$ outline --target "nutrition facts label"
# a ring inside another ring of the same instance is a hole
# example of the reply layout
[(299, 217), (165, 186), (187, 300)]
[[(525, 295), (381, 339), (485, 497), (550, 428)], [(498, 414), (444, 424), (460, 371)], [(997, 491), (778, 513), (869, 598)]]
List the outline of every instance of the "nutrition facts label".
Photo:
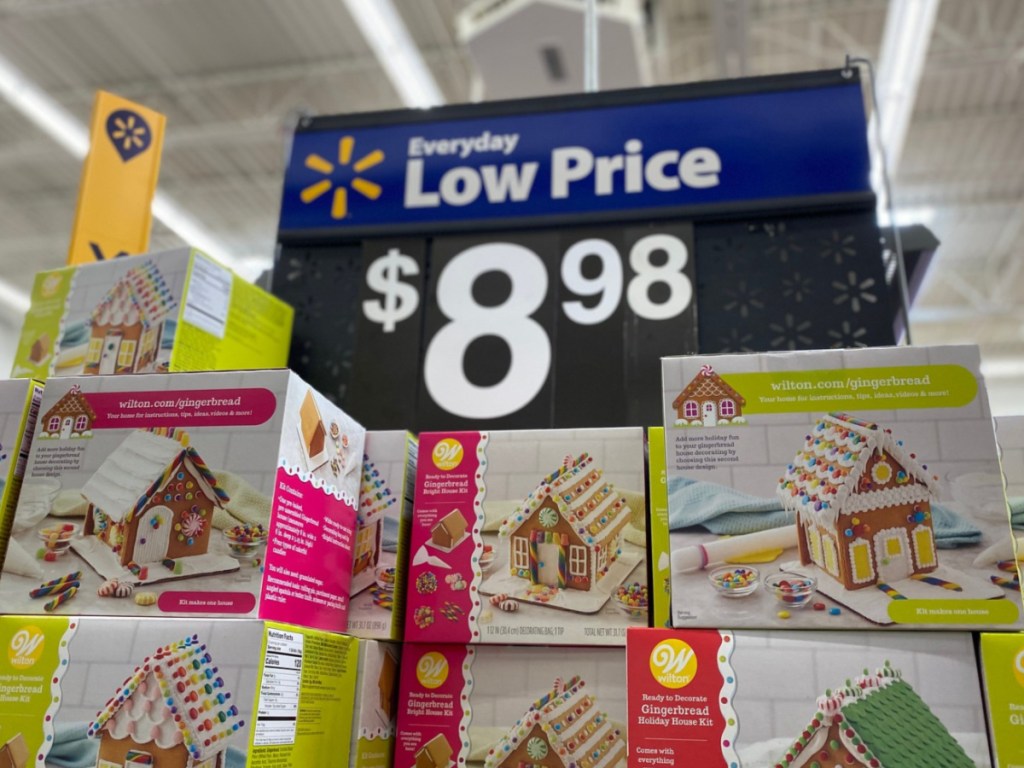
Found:
[(182, 319), (222, 339), (224, 338), (229, 310), (232, 284), (232, 275), (230, 271), (197, 254), (193, 261), (192, 271)]
[(254, 746), (294, 744), (301, 689), (301, 674), (303, 659), (303, 635), (270, 627), (267, 631), (267, 641), (253, 739)]

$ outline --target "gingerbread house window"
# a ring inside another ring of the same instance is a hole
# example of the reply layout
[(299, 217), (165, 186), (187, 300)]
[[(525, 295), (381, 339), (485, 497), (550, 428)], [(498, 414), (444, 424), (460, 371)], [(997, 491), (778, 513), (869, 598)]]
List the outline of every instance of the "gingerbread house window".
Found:
[(116, 364), (120, 367), (130, 367), (134, 361), (136, 345), (135, 340), (123, 340), (120, 345)]
[(723, 399), (720, 404), (720, 415), (724, 418), (733, 418), (736, 414), (736, 409), (735, 402), (730, 399)]
[(937, 564), (937, 559), (934, 545), (934, 541), (931, 529), (924, 525), (916, 527), (912, 532), (913, 541), (916, 552), (916, 559), (919, 567), (930, 567)]
[(513, 567), (519, 569), (525, 569), (529, 567), (529, 555), (528, 542), (525, 537), (516, 537), (513, 542)]
[(875, 576), (871, 561), (870, 546), (866, 540), (860, 539), (851, 544), (850, 550), (853, 579), (856, 583), (865, 583), (873, 580)]
[(101, 338), (92, 338), (89, 343), (86, 358), (86, 363), (98, 363), (101, 359), (103, 339)]
[(60, 426), (60, 416), (53, 416), (48, 420), (47, 427), (47, 432), (55, 432), (59, 430)]
[(684, 403), (684, 416), (688, 419), (696, 419), (699, 414), (699, 407), (697, 401), (689, 400)]
[(81, 432), (85, 430), (88, 426), (88, 418), (84, 415), (80, 415), (76, 417), (74, 425), (74, 430), (77, 432)]
[(585, 575), (586, 571), (586, 548), (579, 545), (571, 545), (569, 552), (569, 569), (570, 575), (577, 576)]

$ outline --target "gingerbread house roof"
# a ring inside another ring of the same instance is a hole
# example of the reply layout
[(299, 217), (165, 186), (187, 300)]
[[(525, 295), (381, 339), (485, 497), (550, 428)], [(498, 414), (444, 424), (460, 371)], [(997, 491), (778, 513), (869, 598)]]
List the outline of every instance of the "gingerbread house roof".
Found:
[(128, 270), (108, 291), (92, 313), (91, 318), (94, 325), (133, 325), (140, 322), (145, 328), (160, 323), (177, 307), (177, 302), (167, 285), (160, 271), (152, 261), (146, 261)]
[(859, 759), (859, 765), (872, 767), (898, 765), (902, 768), (972, 768), (974, 764), (962, 747), (909, 684), (902, 679), (902, 674), (887, 663), (873, 675), (866, 672), (856, 681), (835, 692), (828, 692), (817, 700), (818, 710), (811, 722), (782, 759), (776, 764), (776, 768), (799, 768), (812, 764), (828, 741), (831, 725), (838, 724), (837, 735), (843, 747)]
[(326, 434), (322, 419), (311, 390), (307, 390), (299, 409), (301, 431), (307, 449), (311, 454), (319, 451), (313, 449), (319, 432), (321, 441)]
[(359, 505), (357, 509), (357, 521), (359, 525), (365, 525), (378, 518), (390, 507), (398, 501), (388, 486), (387, 481), (373, 462), (364, 454), (363, 468), (361, 479)]
[(194, 448), (183, 444), (187, 437), (185, 433), (166, 430), (161, 434), (148, 430), (136, 430), (131, 433), (103, 462), (82, 488), (82, 496), (116, 522), (127, 522), (145, 507), (153, 496), (183, 467), (187, 468), (196, 479), (200, 490), (210, 499), (220, 506), (228, 502), (229, 498)]
[(716, 373), (710, 365), (703, 365), (699, 372), (676, 398), (671, 406), (677, 410), (687, 400), (700, 400), (730, 398), (740, 406), (745, 405), (745, 399)]
[[(539, 726), (544, 734), (549, 748), (557, 753), (563, 765), (585, 764), (592, 768), (604, 768), (625, 757), (625, 744), (619, 729), (614, 727), (607, 714), (597, 709), (596, 699), (585, 691), (585, 682), (578, 675), (565, 682), (556, 679), (552, 690), (532, 704), (526, 712), (486, 755), (484, 762), (485, 768), (495, 768), (520, 746), (522, 741), (529, 738), (535, 726)], [(527, 741), (527, 750), (529, 755), (530, 745)], [(535, 759), (539, 764), (541, 756)]]
[(443, 531), (452, 541), (456, 541), (462, 538), (468, 527), (468, 523), (465, 518), (458, 509), (455, 509), (435, 524), (433, 530)]
[[(503, 522), (499, 529), (499, 536), (509, 536), (537, 513), (544, 515), (553, 514), (549, 507), (541, 510), (544, 501), (550, 497), (557, 508), (558, 514), (568, 522), (584, 542), (592, 546), (603, 542), (619, 534), (629, 520), (630, 508), (611, 483), (604, 481), (602, 471), (594, 465), (593, 457), (584, 452), (577, 458), (567, 457), (560, 467), (542, 480), (521, 506)], [(556, 520), (546, 520), (542, 517), (539, 522), (546, 527), (553, 527)]]
[[(937, 491), (936, 481), (891, 432), (874, 423), (857, 419), (847, 414), (833, 413), (819, 419), (779, 483), (777, 492), (785, 508), (810, 515), (822, 525), (834, 526), (839, 513), (863, 512), (908, 503), (924, 503)], [(868, 489), (858, 491), (869, 460), (877, 452), (886, 452), (902, 465), (905, 473), (896, 477), (897, 486), (878, 490)]]
[(443, 734), (439, 733), (420, 748), (415, 757), (417, 768), (447, 768), (451, 763), (452, 748)]
[(149, 657), (121, 684), (87, 729), (89, 737), (98, 737), (104, 732), (114, 739), (132, 738), (136, 743), (153, 742), (164, 750), (183, 744), (194, 762), (206, 760), (224, 749), (228, 738), (245, 724), (205, 645), (194, 635), (159, 648)]
[(76, 415), (84, 414), (91, 420), (96, 419), (96, 414), (81, 391), (80, 386), (75, 384), (45, 413), (44, 420), (54, 416)]

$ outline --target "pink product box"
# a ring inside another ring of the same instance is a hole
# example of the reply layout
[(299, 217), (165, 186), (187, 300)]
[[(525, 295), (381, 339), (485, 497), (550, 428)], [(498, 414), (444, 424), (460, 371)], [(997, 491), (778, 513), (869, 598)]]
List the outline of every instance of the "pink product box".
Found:
[(405, 644), (400, 679), (395, 765), (422, 768), (474, 765), (486, 768), (516, 768), (522, 765), (616, 767), (626, 766), (626, 693), (625, 656), (622, 648), (574, 648), (569, 655), (565, 647)]
[(45, 392), (15, 520), (14, 544), (31, 556), (17, 564), (8, 556), (0, 583), (0, 601), (7, 611), (22, 613), (62, 612), (75, 614), (258, 617), (334, 631), (346, 629), (358, 490), (366, 432), (357, 423), (288, 370), (75, 377), (52, 379)]
[(409, 528), (411, 519), (418, 444), (414, 435), (404, 431), (371, 431), (367, 431), (365, 453), (361, 472), (359, 504), (357, 510), (357, 525), (354, 548), (348, 633), (363, 638), (401, 640), (403, 627)]
[(630, 629), (627, 642), (629, 768), (687, 765), (716, 768), (843, 766), (873, 768), (883, 766), (973, 768), (991, 765), (973, 639), (969, 633), (762, 631)]
[(628, 625), (647, 626), (649, 610), (645, 559), (646, 541), (643, 434), (641, 428), (422, 433), (409, 552), (405, 641), (414, 642), (622, 645)]

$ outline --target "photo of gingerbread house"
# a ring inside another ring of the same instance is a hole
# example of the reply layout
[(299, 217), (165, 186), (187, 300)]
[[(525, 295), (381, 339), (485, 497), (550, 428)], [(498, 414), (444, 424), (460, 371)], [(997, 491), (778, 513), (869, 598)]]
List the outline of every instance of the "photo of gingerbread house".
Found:
[(559, 679), (555, 680), (552, 690), (532, 704), (526, 712), (487, 754), (484, 760), (484, 768), (513, 768), (526, 765), (560, 766), (564, 768), (583, 765), (607, 767), (626, 764), (626, 743), (620, 729), (614, 726), (605, 712), (599, 710), (596, 699), (587, 692), (585, 682), (577, 676), (565, 682)]
[(384, 512), (398, 500), (374, 463), (364, 453), (364, 457), (359, 504), (357, 511), (357, 526), (353, 552), (353, 577), (375, 567), (380, 558)]
[(452, 748), (443, 734), (437, 734), (420, 748), (415, 755), (415, 768), (448, 768), (451, 764)]
[(18, 732), (9, 738), (6, 743), (0, 746), (0, 768), (27, 768), (29, 761), (29, 753), (28, 748), (22, 733)]
[(83, 374), (117, 374), (157, 371), (157, 358), (167, 326), (167, 321), (175, 319), (177, 303), (158, 268), (152, 261), (146, 261), (128, 270), (108, 291), (91, 313), (91, 327)]
[(910, 685), (902, 679), (902, 673), (887, 663), (872, 676), (865, 670), (864, 676), (834, 692), (828, 691), (818, 699), (816, 714), (784, 756), (775, 764), (775, 768), (796, 768), (813, 765), (864, 768), (895, 765), (904, 768), (972, 768), (976, 764)]
[(194, 635), (157, 649), (118, 688), (87, 729), (88, 736), (100, 740), (96, 768), (144, 765), (153, 768), (225, 768), (225, 753), (230, 737), (245, 724), (205, 645)]
[(619, 555), (623, 532), (630, 519), (630, 507), (612, 484), (604, 480), (602, 471), (587, 452), (574, 459), (568, 455), (560, 467), (542, 480), (520, 507), (501, 524), (498, 536), (507, 541), (510, 573), (535, 584), (586, 591), (593, 589)]
[(462, 541), (467, 536), (468, 522), (457, 508), (446, 515), (434, 525), (431, 531), (431, 543), (436, 547), (445, 551), (450, 551)]
[(396, 714), (395, 707), (395, 699), (397, 691), (396, 683), (398, 679), (398, 661), (394, 653), (390, 649), (384, 648), (382, 655), (382, 661), (380, 673), (377, 682), (379, 697), (379, 708), (388, 721), (392, 721)]
[(934, 570), (938, 566), (930, 502), (937, 490), (936, 480), (887, 428), (838, 412), (819, 418), (776, 489), (785, 509), (796, 513), (800, 558), (804, 565), (813, 563), (851, 590), (894, 581)]
[(714, 426), (720, 423), (734, 423), (738, 420), (742, 420), (742, 410), (746, 403), (745, 399), (719, 376), (710, 365), (703, 365), (699, 372), (673, 401), (672, 406), (676, 413), (676, 425), (688, 424), (693, 425)]
[(214, 510), (229, 502), (227, 494), (218, 486), (216, 478), (193, 447), (188, 444), (188, 433), (172, 430), (135, 430), (104, 461), (83, 487), (82, 495), (89, 504), (83, 534), (94, 536), (112, 549), (122, 565), (154, 563), (205, 554), (208, 548)]
[(56, 404), (45, 413), (40, 421), (40, 436), (46, 438), (58, 438), (82, 437), (91, 434), (92, 427), (96, 414), (81, 391), (79, 385), (73, 385), (65, 395), (58, 400)]

